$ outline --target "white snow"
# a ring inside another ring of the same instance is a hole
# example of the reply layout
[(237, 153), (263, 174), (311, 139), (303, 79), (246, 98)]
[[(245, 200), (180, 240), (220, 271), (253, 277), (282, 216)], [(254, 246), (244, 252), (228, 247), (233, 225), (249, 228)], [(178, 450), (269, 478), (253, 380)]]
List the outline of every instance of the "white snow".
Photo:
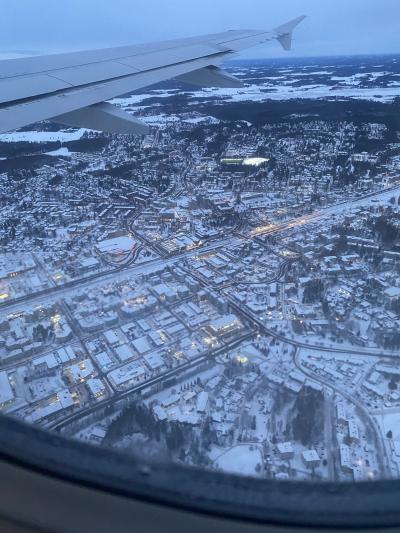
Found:
[(241, 475), (249, 475), (253, 476), (256, 475), (256, 468), (257, 464), (262, 465), (262, 455), (260, 449), (256, 446), (248, 444), (244, 444), (235, 446), (226, 452), (220, 455), (215, 461), (215, 465), (224, 471)]
[(47, 152), (46, 151), (45, 155), (56, 156), (65, 156), (69, 157), (73, 155), (74, 155), (74, 153), (69, 151), (69, 149), (65, 147), (62, 147), (58, 149), (53, 151)]
[(382, 434), (385, 435), (391, 430), (393, 435), (393, 440), (400, 441), (400, 410), (396, 408), (396, 410), (390, 411), (388, 410), (386, 413), (376, 416), (378, 422), (382, 429)]
[(4, 134), (0, 134), (0, 142), (49, 142), (64, 142), (78, 140), (89, 130), (83, 128), (73, 131), (60, 131), (56, 132), (40, 131), (21, 131)]
[(14, 398), (14, 394), (10, 385), (10, 384), (7, 373), (5, 371), (0, 373), (0, 406), (5, 404), (12, 400)]

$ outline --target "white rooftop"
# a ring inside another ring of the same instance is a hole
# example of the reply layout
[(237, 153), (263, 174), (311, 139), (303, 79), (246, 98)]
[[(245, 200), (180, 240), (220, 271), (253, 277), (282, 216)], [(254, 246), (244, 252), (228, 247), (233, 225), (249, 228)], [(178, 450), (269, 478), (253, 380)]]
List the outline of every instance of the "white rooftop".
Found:
[(1, 372), (0, 373), (0, 407), (5, 404), (13, 400), (14, 399), (14, 395), (13, 391), (9, 382), (8, 375), (5, 371)]
[(99, 252), (107, 254), (118, 254), (125, 253), (130, 251), (134, 248), (136, 244), (135, 240), (128, 236), (122, 236), (114, 238), (105, 240), (98, 242), (96, 246)]

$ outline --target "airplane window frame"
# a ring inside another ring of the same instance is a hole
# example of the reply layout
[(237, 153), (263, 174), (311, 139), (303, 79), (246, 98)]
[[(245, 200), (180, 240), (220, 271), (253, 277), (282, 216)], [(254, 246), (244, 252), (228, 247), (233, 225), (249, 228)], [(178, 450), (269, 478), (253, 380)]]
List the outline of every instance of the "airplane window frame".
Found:
[[(137, 457), (108, 449), (97, 447), (52, 433), (4, 415), (0, 415), (0, 464), (5, 462), (43, 475), (50, 479), (58, 479), (80, 487), (95, 489), (120, 497), (198, 514), (258, 524), (315, 528), (388, 528), (400, 525), (400, 481), (393, 480), (368, 481), (359, 483), (309, 482), (267, 480), (210, 471), (171, 463), (149, 462)], [(0, 475), (0, 488), (7, 490), (2, 484)]]

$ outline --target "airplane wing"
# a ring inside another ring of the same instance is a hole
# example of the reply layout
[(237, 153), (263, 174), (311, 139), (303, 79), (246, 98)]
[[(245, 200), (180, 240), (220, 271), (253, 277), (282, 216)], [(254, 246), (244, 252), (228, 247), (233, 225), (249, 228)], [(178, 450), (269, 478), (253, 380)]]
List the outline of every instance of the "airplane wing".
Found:
[(106, 101), (171, 78), (204, 87), (241, 87), (241, 82), (218, 67), (222, 62), (244, 49), (276, 39), (287, 50), (291, 49), (293, 29), (306, 17), (301, 16), (271, 31), (246, 30), (232, 31), (204, 36), (143, 45), (138, 45), (0, 61), (0, 133), (14, 130), (41, 120), (52, 119), (63, 124), (115, 133), (138, 134), (146, 132), (148, 128), (144, 123)]

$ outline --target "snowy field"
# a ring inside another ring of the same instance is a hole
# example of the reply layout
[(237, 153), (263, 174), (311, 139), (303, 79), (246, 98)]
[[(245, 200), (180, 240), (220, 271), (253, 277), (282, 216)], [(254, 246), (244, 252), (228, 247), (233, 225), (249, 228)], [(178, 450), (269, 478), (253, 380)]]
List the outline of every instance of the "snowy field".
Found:
[(56, 157), (60, 156), (69, 157), (74, 155), (74, 153), (69, 151), (69, 149), (65, 147), (63, 147), (56, 150), (48, 152), (46, 152), (46, 155), (48, 155)]
[[(256, 85), (254, 84), (241, 89), (231, 88), (211, 88), (195, 91), (185, 91), (192, 99), (207, 98), (214, 99), (219, 103), (223, 103), (227, 101), (231, 103), (235, 102), (239, 103), (248, 101), (255, 102), (262, 102), (270, 100), (279, 101), (298, 99), (346, 99), (348, 98), (388, 103), (400, 96), (400, 85), (386, 88), (368, 88), (350, 87), (333, 88), (323, 85), (319, 85), (296, 87), (287, 86), (282, 84), (278, 86), (265, 84)], [(127, 98), (121, 98), (113, 100), (112, 102), (124, 108), (141, 103), (151, 98), (168, 98), (174, 96), (174, 92), (157, 90), (143, 94), (134, 95)], [(153, 121), (161, 118), (162, 116), (154, 117)]]
[[(115, 103), (124, 107), (145, 104), (141, 109), (147, 106), (145, 101), (150, 98), (165, 99), (181, 94), (185, 94), (194, 100), (207, 98), (218, 103), (244, 102), (284, 101), (295, 99), (355, 99), (390, 103), (400, 96), (400, 73), (398, 57), (383, 57), (380, 62), (375, 58), (342, 58), (318, 59), (316, 64), (309, 65), (307, 60), (293, 60), (288, 63), (271, 60), (259, 61), (254, 64), (248, 62), (230, 63), (226, 65), (228, 71), (246, 84), (241, 88), (214, 88), (192, 89), (188, 86), (173, 89), (169, 88), (150, 90), (124, 98), (114, 99)], [(162, 105), (158, 102), (150, 104), (151, 108)]]
[(0, 134), (0, 142), (6, 142), (10, 143), (15, 142), (30, 142), (34, 143), (41, 142), (62, 142), (75, 141), (81, 139), (84, 134), (89, 130), (82, 128), (77, 130), (60, 131), (56, 132), (40, 131), (21, 131), (4, 134)]
[(326, 99), (347, 98), (360, 99), (381, 102), (390, 102), (400, 95), (400, 86), (385, 88), (365, 88), (353, 87), (333, 88), (323, 85), (317, 85), (297, 87), (292, 87), (284, 85), (274, 86), (266, 84), (259, 85), (251, 85), (243, 89), (208, 89), (191, 93), (192, 96), (198, 98), (207, 96), (227, 100), (230, 102), (243, 102), (247, 101), (258, 102), (262, 102), (268, 100), (274, 100), (279, 101), (295, 99)]
[(383, 435), (387, 435), (388, 432), (391, 431), (393, 436), (393, 440), (400, 441), (400, 409), (397, 408), (392, 410), (388, 409), (384, 414), (378, 415), (377, 414), (376, 418), (381, 428)]
[(240, 475), (254, 476), (258, 474), (256, 469), (257, 465), (262, 465), (262, 454), (259, 448), (255, 446), (247, 444), (235, 446), (215, 459), (215, 466), (223, 471)]

